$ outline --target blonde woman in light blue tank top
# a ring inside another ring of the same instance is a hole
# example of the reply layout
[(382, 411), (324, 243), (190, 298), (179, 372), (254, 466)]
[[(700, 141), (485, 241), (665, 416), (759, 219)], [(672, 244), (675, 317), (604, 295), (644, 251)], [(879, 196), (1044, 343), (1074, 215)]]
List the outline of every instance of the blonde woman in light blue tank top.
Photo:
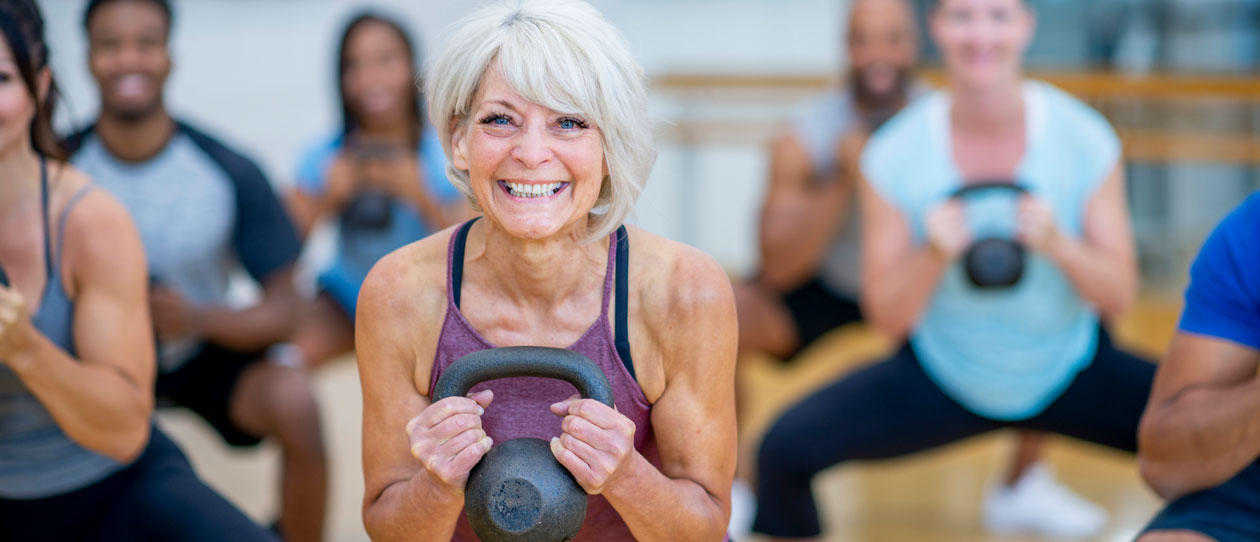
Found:
[[(908, 106), (874, 135), (863, 152), (860, 191), (863, 222), (863, 311), (871, 325), (906, 345), (890, 359), (848, 375), (791, 408), (768, 430), (759, 455), (760, 504), (755, 530), (778, 537), (803, 538), (821, 534), (809, 483), (816, 472), (846, 460), (890, 458), (943, 445), (974, 435), (1006, 427), (1053, 432), (1131, 452), (1135, 450), (1137, 424), (1152, 382), (1154, 366), (1115, 349), (1099, 322), (1125, 312), (1136, 297), (1137, 265), (1125, 198), (1119, 141), (1103, 117), (1054, 87), (1022, 78), (1022, 54), (1033, 36), (1034, 16), (1024, 0), (939, 0), (930, 14), (930, 26), (948, 73), (947, 87)], [(1023, 278), (1006, 289), (980, 289), (969, 283), (961, 259), (973, 239), (993, 235), (1018, 242), (1026, 253)], [(996, 179), (1012, 180), (1028, 190), (1021, 198), (1003, 194), (966, 204), (949, 197), (963, 185)], [(1103, 527), (1096, 521), (1046, 527), (1046, 534), (1063, 537), (1089, 536)]]

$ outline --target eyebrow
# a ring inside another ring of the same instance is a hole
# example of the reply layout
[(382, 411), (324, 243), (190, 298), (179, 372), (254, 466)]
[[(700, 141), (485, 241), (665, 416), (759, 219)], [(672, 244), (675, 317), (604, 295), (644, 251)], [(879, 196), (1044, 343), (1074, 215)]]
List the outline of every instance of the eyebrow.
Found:
[(518, 110), (513, 104), (507, 101), (503, 100), (491, 100), (489, 101), (482, 102), (482, 105), (494, 104), (501, 105), (514, 111)]

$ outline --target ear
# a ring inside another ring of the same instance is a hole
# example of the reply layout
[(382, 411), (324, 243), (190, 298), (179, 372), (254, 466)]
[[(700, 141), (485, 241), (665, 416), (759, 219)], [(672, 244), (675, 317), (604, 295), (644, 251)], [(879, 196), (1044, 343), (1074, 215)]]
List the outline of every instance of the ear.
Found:
[(466, 146), (467, 142), (467, 123), (457, 119), (451, 119), (451, 140), (452, 164), (456, 169), (467, 171), (469, 169)]

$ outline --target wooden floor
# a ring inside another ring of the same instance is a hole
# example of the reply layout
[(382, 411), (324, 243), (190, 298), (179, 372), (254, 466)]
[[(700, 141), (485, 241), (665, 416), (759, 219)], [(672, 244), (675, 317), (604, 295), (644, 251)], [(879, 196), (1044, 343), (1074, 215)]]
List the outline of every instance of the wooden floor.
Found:
[[(1039, 538), (990, 536), (981, 529), (979, 507), (984, 491), (1006, 463), (1014, 440), (1010, 433), (994, 433), (936, 450), (892, 461), (850, 464), (825, 473), (815, 485), (828, 531), (827, 540), (863, 542), (1035, 542)], [(770, 359), (741, 359), (741, 379), (749, 391), (741, 441), (742, 457), (748, 457), (759, 435), (777, 412), (805, 393), (858, 366), (882, 356), (890, 346), (866, 331), (856, 327), (839, 330), (824, 338), (787, 369)], [(359, 442), (361, 398), (353, 361), (348, 358), (322, 369), (316, 378), (332, 463), (328, 541), (367, 541), (359, 519), (362, 488)], [(1140, 481), (1133, 458), (1099, 447), (1055, 436), (1047, 447), (1047, 457), (1063, 482), (1109, 511), (1112, 521), (1101, 541), (1128, 541), (1159, 507), (1156, 498)], [(230, 451), (197, 417), (178, 410), (160, 414), (160, 423), (180, 442), (203, 477), (260, 522), (270, 523), (275, 516), (278, 451), (269, 445), (246, 451)], [(1148, 300), (1116, 327), (1117, 342), (1155, 358), (1170, 338), (1179, 308), (1175, 302)]]

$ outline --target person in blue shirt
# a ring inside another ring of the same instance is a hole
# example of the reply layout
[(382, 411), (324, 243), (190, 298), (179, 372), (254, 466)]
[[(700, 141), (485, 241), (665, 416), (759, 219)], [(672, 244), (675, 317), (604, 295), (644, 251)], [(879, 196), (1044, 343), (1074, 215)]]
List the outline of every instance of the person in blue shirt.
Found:
[(399, 23), (380, 14), (364, 13), (350, 19), (341, 36), (338, 63), (338, 86), (341, 99), (342, 130), (310, 148), (299, 161), (290, 206), (301, 234), (306, 235), (321, 221), (332, 221), (337, 228), (336, 253), (332, 263), (317, 276), (318, 296), (302, 317), (290, 341), (273, 349), (272, 358), (293, 366), (314, 366), (354, 349), (353, 325), (359, 288), (372, 266), (386, 254), (470, 215), (464, 198), (445, 177), (446, 160), (436, 133), (426, 122), (415, 66), (418, 58), (410, 37)]
[[(947, 86), (910, 104), (872, 136), (861, 157), (862, 260), (863, 278), (860, 302), (869, 324), (906, 344), (892, 358), (848, 374), (790, 408), (768, 430), (758, 454), (759, 507), (753, 530), (781, 538), (809, 538), (822, 533), (810, 485), (815, 474), (840, 462), (897, 457), (1006, 427), (1052, 432), (1131, 452), (1136, 451), (1138, 422), (1154, 376), (1154, 365), (1115, 348), (1100, 323), (1126, 311), (1136, 299), (1138, 277), (1134, 243), (1126, 204), (1120, 142), (1110, 126), (1097, 112), (1052, 86), (1022, 78), (1022, 57), (1034, 34), (1035, 17), (1026, 0), (938, 0), (929, 15), (930, 28), (947, 70)], [(1025, 251), (1023, 277), (1006, 288), (983, 289), (970, 283), (961, 257), (973, 241), (990, 235), (1017, 241)], [(951, 197), (960, 187), (998, 179), (1024, 187), (1025, 196), (989, 191), (965, 202)], [(1046, 533), (1058, 537), (1085, 537), (1102, 528), (1096, 521), (1057, 525)], [(1019, 483), (1048, 483), (1046, 474)]]
[(1147, 483), (1170, 503), (1148, 526), (1138, 542), (1239, 542), (1260, 540), (1260, 376), (1256, 375), (1260, 367), (1260, 193), (1254, 193), (1217, 226), (1206, 241), (1190, 271), (1190, 279), (1178, 331), (1160, 365), (1139, 434), (1140, 470)]

